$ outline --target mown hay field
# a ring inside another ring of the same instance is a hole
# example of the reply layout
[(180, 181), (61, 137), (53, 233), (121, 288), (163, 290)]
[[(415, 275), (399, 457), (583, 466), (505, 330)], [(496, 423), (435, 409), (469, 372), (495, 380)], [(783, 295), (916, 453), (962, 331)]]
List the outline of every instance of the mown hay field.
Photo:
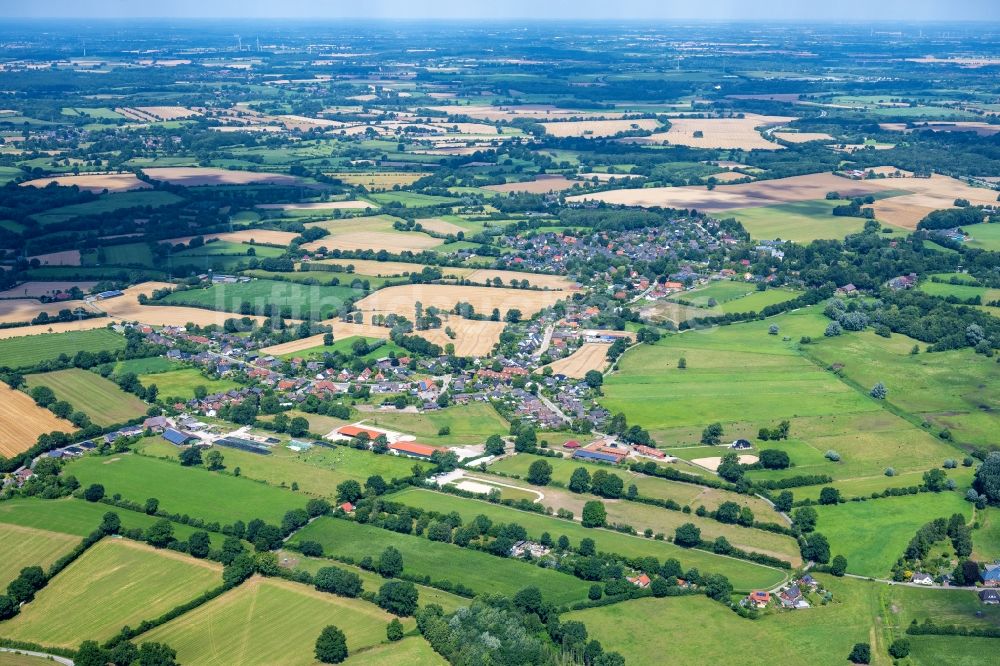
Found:
[(52, 389), (57, 399), (69, 402), (74, 408), (87, 414), (94, 423), (103, 426), (119, 424), (146, 414), (147, 405), (137, 397), (122, 390), (113, 382), (93, 372), (76, 368), (70, 368), (46, 373), (28, 375), (26, 379), (28, 387), (46, 386)]
[[(370, 602), (320, 592), (308, 586), (277, 579), (254, 577), (239, 587), (141, 636), (138, 641), (166, 642), (177, 651), (179, 663), (201, 666), (235, 664), (264, 666), (274, 664), (309, 666), (316, 663), (314, 651), (315, 641), (324, 627), (334, 624), (346, 634), (349, 654), (386, 642), (386, 627), (393, 617)], [(405, 620), (407, 628), (412, 628), (413, 620)]]
[(110, 538), (99, 542), (52, 580), (21, 613), (3, 624), (4, 637), (11, 639), (74, 649), (84, 640), (108, 640), (126, 625), (135, 626), (145, 619), (151, 619), (221, 583), (221, 565), (167, 550), (158, 551), (138, 542)]
[(79, 541), (76, 537), (62, 533), (7, 524), (1, 524), (0, 529), (0, 583), (5, 589), (7, 584), (17, 577), (22, 568), (30, 566), (40, 566), (45, 570), (60, 557), (72, 550)]

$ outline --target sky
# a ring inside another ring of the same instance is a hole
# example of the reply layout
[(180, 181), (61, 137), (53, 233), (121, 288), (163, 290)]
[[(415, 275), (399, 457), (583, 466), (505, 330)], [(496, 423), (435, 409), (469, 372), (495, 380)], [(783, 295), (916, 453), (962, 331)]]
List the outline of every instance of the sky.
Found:
[(837, 0), (826, 2), (802, 0), (504, 0), (487, 2), (483, 0), (167, 0), (163, 2), (144, 2), (133, 0), (35, 0), (29, 3), (5, 0), (3, 10), (5, 17), (44, 18), (316, 18), (414, 19), (580, 19), (655, 20), (690, 19), (743, 21), (783, 19), (805, 21), (943, 21), (1000, 20), (1000, 0)]

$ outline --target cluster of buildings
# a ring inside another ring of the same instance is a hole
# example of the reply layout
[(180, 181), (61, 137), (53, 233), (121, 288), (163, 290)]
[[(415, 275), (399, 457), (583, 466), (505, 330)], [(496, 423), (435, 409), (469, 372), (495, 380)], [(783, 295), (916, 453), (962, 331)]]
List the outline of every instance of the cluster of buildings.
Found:
[(820, 591), (821, 587), (818, 581), (809, 574), (806, 574), (784, 587), (776, 593), (760, 590), (754, 590), (740, 602), (746, 607), (762, 610), (772, 605), (780, 608), (793, 610), (810, 608), (811, 604), (806, 597), (806, 593), (815, 593)]

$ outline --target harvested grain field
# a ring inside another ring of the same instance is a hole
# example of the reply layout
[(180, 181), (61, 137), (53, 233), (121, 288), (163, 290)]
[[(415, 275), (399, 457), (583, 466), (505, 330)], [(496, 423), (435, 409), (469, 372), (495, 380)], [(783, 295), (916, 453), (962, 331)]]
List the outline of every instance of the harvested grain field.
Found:
[(709, 149), (780, 150), (782, 146), (764, 138), (758, 129), (784, 124), (795, 120), (795, 118), (776, 116), (763, 116), (755, 114), (745, 114), (744, 118), (670, 118), (671, 126), (668, 131), (630, 140), (638, 143), (667, 144)]
[(435, 233), (442, 234), (456, 234), (467, 231), (464, 228), (452, 222), (438, 218), (423, 218), (415, 220), (425, 230)]
[(471, 105), (452, 105), (429, 107), (431, 110), (489, 121), (510, 120), (521, 118), (531, 118), (547, 120), (565, 118), (583, 118), (597, 116), (604, 118), (620, 118), (623, 114), (619, 112), (591, 111), (558, 108), (553, 105), (539, 104), (526, 104), (509, 106)]
[[(527, 279), (529, 286), (555, 290), (566, 290), (578, 288), (574, 282), (564, 276), (492, 269), (478, 269), (464, 276), (466, 280), (480, 284), (494, 281), (497, 277), (505, 284), (510, 284), (512, 280), (523, 281)], [(449, 268), (441, 270), (457, 270)]]
[[(284, 247), (289, 245), (299, 234), (292, 232), (262, 229), (246, 229), (238, 231), (206, 234), (200, 237), (207, 241), (216, 239), (234, 243), (238, 243), (275, 245)], [(159, 241), (173, 245), (180, 244), (186, 244), (198, 236), (186, 236)]]
[(33, 399), (26, 394), (12, 389), (5, 383), (0, 382), (0, 456), (8, 458), (26, 451), (35, 444), (39, 435), (56, 431), (68, 433), (75, 432), (76, 428), (68, 421), (57, 418), (53, 413), (36, 405)]
[(106, 189), (110, 194), (140, 189), (151, 188), (150, 184), (138, 179), (133, 173), (108, 173), (96, 174), (69, 175), (38, 178), (20, 183), (21, 186), (28, 186), (43, 188), (52, 183), (65, 187), (75, 186), (82, 190), (100, 193)]
[(477, 313), (489, 314), (496, 307), (503, 316), (511, 309), (518, 309), (526, 319), (540, 310), (553, 304), (565, 296), (559, 292), (471, 286), (425, 284), (412, 284), (390, 287), (374, 292), (357, 303), (357, 309), (363, 311), (394, 313), (413, 319), (414, 304), (419, 301), (425, 307), (434, 306), (446, 311), (452, 310), (457, 302), (471, 303)]
[(483, 356), (488, 355), (499, 340), (505, 325), (501, 322), (471, 320), (463, 319), (453, 315), (445, 320), (444, 326), (452, 329), (455, 334), (455, 339), (450, 338), (443, 328), (415, 332), (417, 334), (431, 342), (445, 348), (447, 344), (454, 344), (456, 356)]
[[(347, 267), (351, 266), (355, 267), (353, 273), (344, 273), (348, 275), (360, 275), (378, 277), (394, 277), (407, 275), (411, 273), (420, 273), (427, 265), (415, 263), (388, 261), (383, 262), (374, 260), (354, 259), (325, 259), (311, 262), (315, 264), (336, 265)], [(466, 277), (478, 271), (470, 268), (440, 266), (435, 268), (440, 269), (445, 277)]]
[(570, 189), (577, 185), (582, 185), (581, 181), (569, 179), (560, 175), (540, 175), (529, 181), (521, 182), (510, 182), (498, 185), (489, 185), (482, 187), (484, 189), (502, 193), (519, 192), (524, 192), (538, 194), (543, 194), (551, 192), (557, 192)]
[(306, 210), (304, 211), (319, 210), (356, 209), (362, 209), (375, 208), (376, 205), (366, 201), (349, 200), (349, 201), (312, 202), (302, 203), (266, 204), (258, 204), (255, 208), (267, 210)]
[(65, 250), (63, 251), (30, 256), (30, 259), (38, 259), (41, 265), (58, 266), (81, 266), (81, 254), (79, 250)]
[(418, 251), (435, 247), (441, 244), (441, 240), (420, 233), (387, 231), (379, 232), (369, 232), (357, 231), (328, 236), (301, 246), (305, 251), (314, 251), (322, 247), (332, 250), (350, 251), (371, 249), (376, 251), (381, 250), (396, 254), (406, 250)]
[(37, 298), (43, 296), (51, 296), (58, 293), (67, 291), (74, 287), (87, 291), (97, 284), (95, 281), (28, 281), (4, 291), (0, 291), (0, 299), (9, 298)]
[(870, 182), (881, 182), (886, 189), (896, 188), (910, 192), (910, 194), (879, 200), (873, 205), (877, 220), (906, 229), (915, 229), (918, 222), (927, 214), (934, 210), (953, 208), (955, 199), (966, 199), (973, 205), (996, 205), (997, 197), (997, 190), (970, 186), (954, 178), (935, 174), (928, 178), (888, 178)]
[(53, 303), (42, 303), (35, 299), (16, 299), (12, 300), (0, 300), (0, 323), (6, 323), (29, 322), (43, 312), (51, 316), (57, 315), (62, 310), (66, 309), (73, 310), (78, 307), (90, 310), (83, 301), (69, 301)]
[(135, 110), (152, 117), (157, 120), (164, 121), (173, 120), (201, 116), (201, 113), (182, 106), (146, 106), (142, 107), (133, 107)]
[(387, 190), (396, 185), (405, 187), (430, 174), (426, 172), (336, 172), (325, 174), (350, 185), (361, 185), (370, 191)]
[(805, 143), (813, 141), (835, 141), (834, 137), (826, 133), (818, 132), (799, 132), (775, 131), (772, 136), (777, 139), (791, 143)]
[(264, 184), (276, 184), (291, 185), (300, 184), (299, 180), (295, 177), (283, 174), (230, 170), (219, 168), (197, 167), (157, 167), (144, 169), (144, 173), (152, 179), (186, 187), (229, 185)]
[(614, 120), (588, 120), (542, 123), (546, 133), (551, 136), (560, 137), (610, 137), (620, 133), (636, 130), (644, 130), (653, 131), (661, 127), (660, 123), (654, 119), (618, 119)]
[(47, 324), (0, 329), (0, 340), (27, 336), (76, 331), (88, 330), (106, 327), (110, 322), (108, 318), (99, 317), (69, 322), (59, 322)]
[(836, 191), (845, 197), (863, 196), (891, 189), (910, 189), (909, 185), (914, 179), (851, 180), (828, 173), (819, 173), (772, 180), (719, 186), (712, 190), (700, 186), (666, 187), (635, 189), (620, 189), (568, 197), (569, 202), (593, 200), (622, 205), (692, 208), (708, 212), (717, 212), (739, 208), (747, 208), (794, 202), (824, 199), (827, 192)]
[(551, 368), (554, 374), (561, 374), (573, 378), (582, 379), (590, 370), (603, 371), (607, 364), (607, 353), (609, 345), (598, 343), (584, 343), (581, 347), (567, 357), (555, 361), (547, 366)]

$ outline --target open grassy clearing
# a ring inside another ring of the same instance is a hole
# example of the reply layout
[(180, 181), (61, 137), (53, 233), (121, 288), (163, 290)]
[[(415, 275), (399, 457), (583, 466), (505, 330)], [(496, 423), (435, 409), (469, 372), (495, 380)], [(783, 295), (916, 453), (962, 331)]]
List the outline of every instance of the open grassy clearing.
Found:
[(383, 205), (388, 204), (398, 203), (405, 207), (410, 208), (447, 205), (457, 203), (456, 199), (448, 197), (436, 196), (404, 191), (372, 193), (369, 198), (378, 203)]
[(371, 603), (319, 592), (307, 586), (280, 580), (255, 577), (235, 589), (184, 615), (143, 635), (139, 640), (165, 642), (177, 650), (179, 663), (196, 665), (253, 664), (282, 664), (307, 666), (315, 663), (314, 642), (324, 627), (333, 623), (345, 632), (350, 653), (385, 642), (385, 627), (393, 617)]
[(175, 292), (162, 299), (161, 303), (173, 305), (185, 305), (236, 313), (245, 313), (245, 304), (249, 304), (253, 314), (266, 314), (271, 307), (287, 310), (289, 317), (297, 319), (326, 319), (342, 308), (346, 299), (359, 296), (361, 292), (346, 287), (334, 286), (305, 285), (277, 280), (255, 279), (248, 283), (214, 285), (207, 288)]
[[(881, 474), (873, 476), (861, 476), (854, 478), (837, 478), (832, 484), (826, 484), (837, 488), (844, 498), (864, 497), (868, 498), (874, 493), (880, 493), (888, 488), (894, 488), (920, 486), (923, 482), (923, 475), (926, 470), (912, 470), (898, 473), (891, 477)], [(955, 480), (959, 491), (964, 493), (971, 485), (974, 473), (974, 467), (957, 467), (959, 468), (945, 470), (949, 479)], [(792, 489), (793, 495), (796, 500), (812, 499), (817, 501), (824, 485), (816, 485)]]
[[(380, 455), (343, 446), (333, 448), (317, 447), (298, 453), (279, 445), (272, 448), (272, 455), (266, 456), (227, 447), (216, 447), (224, 456), (226, 468), (232, 470), (239, 466), (242, 477), (266, 482), (273, 486), (290, 488), (293, 483), (297, 483), (301, 491), (309, 495), (331, 498), (335, 497), (337, 484), (352, 478), (362, 484), (372, 475), (381, 475), (386, 481), (409, 476), (413, 467), (418, 461), (393, 455)], [(138, 450), (149, 456), (166, 457), (175, 460), (181, 451), (158, 436), (141, 440), (137, 445)], [(303, 497), (301, 503), (308, 501)]]
[(157, 386), (160, 395), (166, 397), (174, 397), (186, 400), (193, 398), (195, 387), (204, 386), (209, 394), (227, 391), (240, 386), (237, 382), (230, 379), (209, 379), (203, 376), (197, 368), (182, 368), (180, 369), (139, 375), (140, 382), (147, 387), (153, 384)]
[(284, 490), (248, 480), (195, 468), (185, 468), (180, 465), (143, 456), (127, 455), (111, 458), (86, 456), (67, 465), (68, 473), (75, 475), (84, 486), (94, 483), (101, 483), (109, 496), (117, 493), (128, 499), (141, 503), (151, 497), (159, 498), (161, 510), (188, 515), (225, 524), (241, 519), (245, 522), (257, 518), (279, 525), (284, 512), (294, 508), (303, 508), (308, 498)]
[(966, 241), (967, 246), (993, 251), (1000, 251), (1000, 224), (980, 224), (962, 228), (965, 232), (971, 235), (971, 239)]
[[(361, 336), (352, 336), (336, 340), (332, 345), (321, 345), (297, 351), (284, 353), (279, 356), (284, 359), (321, 359), (324, 354), (338, 352), (352, 358), (359, 358), (365, 360), (387, 358), (391, 353), (398, 357), (403, 357), (407, 355), (406, 350), (391, 342), (380, 340), (376, 338), (368, 338)], [(378, 342), (384, 342), (360, 357), (354, 357), (352, 346), (357, 340), (364, 340), (370, 347)]]
[[(62, 354), (72, 357), (79, 351), (97, 352), (124, 349), (125, 341), (123, 336), (103, 327), (107, 325), (107, 320), (96, 320), (102, 323), (101, 328), (84, 331), (72, 331), (56, 334), (47, 334), (43, 337), (29, 336), (8, 338), (0, 340), (0, 367), (7, 366), (14, 368), (32, 367), (42, 361), (56, 359)], [(10, 329), (12, 333), (22, 329)]]
[(0, 456), (12, 457), (26, 451), (35, 444), (39, 435), (57, 431), (67, 433), (75, 432), (76, 428), (71, 422), (57, 417), (49, 410), (38, 406), (30, 396), (20, 391), (12, 389), (5, 383), (0, 383)]
[(122, 539), (106, 539), (97, 544), (62, 572), (17, 616), (1, 625), (4, 636), (11, 639), (75, 649), (84, 639), (107, 640), (125, 625), (135, 626), (145, 619), (151, 619), (221, 583), (221, 565), (169, 551), (158, 551), (146, 545)]
[(980, 527), (973, 534), (974, 547), (973, 558), (979, 561), (987, 562), (1000, 560), (1000, 510), (993, 508), (988, 508), (982, 511), (977, 511), (976, 517)]
[(916, 495), (816, 507), (818, 516), (816, 531), (825, 535), (829, 540), (832, 554), (842, 554), (848, 559), (848, 572), (864, 576), (887, 577), (895, 561), (902, 556), (908, 542), (922, 525), (940, 517), (949, 518), (952, 514), (960, 513), (971, 519), (972, 505), (965, 501), (963, 495), (955, 490), (938, 493), (924, 493)]
[[(447, 580), (454, 584), (460, 583), (479, 593), (495, 593), (512, 595), (525, 587), (533, 585), (538, 587), (546, 600), (557, 604), (570, 603), (585, 600), (589, 584), (572, 576), (525, 563), (414, 536), (398, 534), (380, 528), (323, 516), (293, 535), (292, 542), (312, 540), (323, 544), (325, 553), (341, 557), (349, 557), (359, 561), (365, 556), (376, 558), (388, 545), (397, 548), (403, 555), (404, 573), (429, 578), (433, 581)], [(449, 563), (446, 568), (441, 567), (443, 562)]]
[(52, 389), (58, 399), (67, 401), (77, 409), (87, 414), (95, 424), (106, 426), (122, 423), (146, 414), (147, 405), (137, 397), (122, 390), (113, 382), (93, 372), (76, 368), (71, 368), (52, 372), (26, 376), (27, 385), (31, 388), (38, 386), (46, 386)]
[[(744, 621), (727, 608), (702, 596), (636, 600), (567, 614), (561, 620), (577, 620), (585, 623), (592, 638), (599, 640), (605, 649), (619, 651), (630, 664), (667, 663), (693, 666), (708, 663), (730, 663), (736, 654), (740, 664), (767, 665), (777, 663), (840, 666), (856, 642), (871, 642), (877, 665), (888, 663), (883, 656), (887, 647), (878, 642), (883, 636), (876, 630), (873, 619), (879, 611), (876, 586), (867, 582), (821, 576), (823, 584), (833, 591), (834, 602), (805, 611), (772, 614), (753, 622)], [(664, 632), (670, 632), (670, 641), (663, 641)], [(629, 631), (621, 631), (624, 625), (631, 627)], [(635, 618), (644, 618), (643, 622), (634, 622)]]
[(60, 557), (72, 550), (80, 542), (76, 537), (63, 533), (31, 528), (6, 523), (0, 525), (0, 586), (5, 586), (17, 577), (22, 568), (30, 566), (40, 566), (45, 570)]
[(537, 539), (547, 530), (554, 539), (564, 533), (575, 545), (583, 538), (593, 538), (599, 551), (616, 553), (626, 557), (639, 557), (652, 556), (662, 560), (671, 557), (677, 558), (685, 568), (696, 567), (702, 572), (724, 573), (738, 589), (774, 585), (783, 579), (783, 572), (752, 563), (718, 556), (704, 551), (684, 549), (667, 542), (605, 530), (585, 528), (580, 524), (544, 515), (521, 511), (500, 505), (419, 489), (408, 489), (392, 496), (394, 500), (409, 506), (446, 513), (457, 511), (466, 522), (481, 514), (486, 515), (496, 522), (515, 522), (525, 527), (530, 537)]
[[(445, 409), (417, 414), (388, 411), (362, 414), (365, 423), (413, 435), (421, 442), (433, 445), (450, 446), (468, 444), (482, 444), (492, 434), (505, 435), (509, 430), (509, 424), (491, 405), (482, 403), (471, 403), (466, 405), (454, 405)], [(444, 435), (439, 434), (442, 428), (449, 428), (450, 432)]]

